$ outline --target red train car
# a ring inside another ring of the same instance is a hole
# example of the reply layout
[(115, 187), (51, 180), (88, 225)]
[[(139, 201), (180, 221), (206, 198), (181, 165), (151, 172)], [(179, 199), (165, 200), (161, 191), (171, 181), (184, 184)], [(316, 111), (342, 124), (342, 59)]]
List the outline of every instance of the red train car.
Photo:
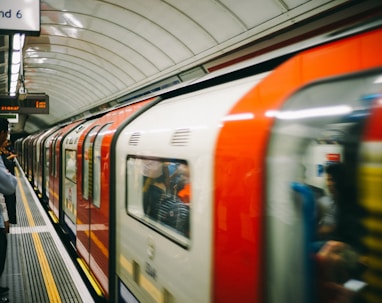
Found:
[(120, 124), (134, 114), (151, 99), (145, 101), (134, 103), (111, 111), (93, 121), (81, 135), (79, 138), (76, 152), (77, 154), (77, 212), (76, 223), (77, 227), (76, 240), (76, 247), (79, 254), (86, 263), (88, 268), (95, 277), (101, 286), (103, 294), (108, 295), (109, 275), (110, 277), (109, 264), (110, 252), (114, 251), (109, 247), (110, 217), (110, 194), (109, 190), (110, 170), (110, 145), (116, 130)]
[(63, 225), (64, 219), (63, 215), (62, 198), (62, 183), (60, 183), (65, 181), (62, 177), (63, 170), (62, 145), (64, 140), (69, 132), (79, 125), (82, 121), (77, 121), (70, 124), (66, 125), (56, 132), (49, 143), (49, 207), (53, 213), (52, 213), (56, 218), (55, 220), (59, 221)]
[[(59, 219), (58, 223), (71, 233), (73, 245), (100, 286), (100, 293), (111, 302), (263, 302), (271, 303), (322, 302), (359, 302), (376, 303), (382, 300), (381, 248), (382, 210), (380, 203), (380, 189), (382, 185), (381, 109), (382, 101), (382, 61), (378, 46), (382, 44), (382, 28), (378, 25), (337, 36), (333, 34), (332, 41), (299, 53), (267, 74), (253, 75), (224, 83), (209, 79), (166, 92), (158, 92), (157, 98), (131, 104), (98, 116), (63, 127), (44, 138), (46, 149), (49, 145), (49, 205)], [(340, 167), (341, 177), (336, 180), (336, 195), (331, 190), (328, 167)], [(23, 141), (29, 150), (31, 137)]]
[[(377, 209), (377, 190), (380, 186), (380, 141), (372, 145), (363, 141), (374, 128), (379, 135), (382, 128), (376, 115), (381, 104), (382, 76), (382, 60), (377, 45), (382, 44), (382, 29), (376, 29), (304, 51), (280, 66), (258, 84), (248, 87), (241, 81), (164, 99), (121, 128), (113, 147), (111, 188), (114, 208), (111, 222), (115, 222), (115, 264), (117, 292), (114, 301), (129, 302), (230, 302), (332, 302), (336, 300), (376, 302), (381, 299), (382, 276), (378, 272), (381, 262), (377, 261), (381, 243), (375, 224), (381, 228), (381, 215), (369, 215)], [(335, 233), (323, 235), (318, 211), (324, 208), (323, 197), (329, 195), (329, 188), (325, 183), (325, 167), (330, 164), (344, 167), (344, 174), (337, 184), (342, 184), (336, 212), (324, 214), (339, 221), (325, 219), (325, 223), (335, 229)], [(188, 195), (187, 210), (180, 211), (180, 197), (174, 189), (172, 166), (187, 165)], [(147, 202), (146, 181), (162, 193), (154, 202)], [(369, 154), (366, 165), (358, 156), (361, 150), (371, 145)], [(188, 227), (187, 232), (178, 224), (184, 220)], [(176, 222), (167, 220), (176, 213), (184, 215), (175, 216)], [(372, 177), (373, 189), (365, 181)], [(369, 201), (363, 200), (361, 195), (370, 196)]]

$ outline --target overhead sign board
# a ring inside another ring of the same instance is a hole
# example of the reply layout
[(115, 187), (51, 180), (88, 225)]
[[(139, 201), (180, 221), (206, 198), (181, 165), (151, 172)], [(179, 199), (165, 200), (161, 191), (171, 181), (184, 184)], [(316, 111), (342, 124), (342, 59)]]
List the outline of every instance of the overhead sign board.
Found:
[(31, 33), (31, 34), (40, 32), (40, 0), (0, 0), (0, 32), (10, 32)]
[(0, 113), (8, 113), (31, 114), (49, 114), (49, 96), (43, 94), (39, 95), (33, 94), (27, 96), (24, 100), (20, 100), (15, 97), (10, 97), (6, 96), (2, 97), (0, 95)]

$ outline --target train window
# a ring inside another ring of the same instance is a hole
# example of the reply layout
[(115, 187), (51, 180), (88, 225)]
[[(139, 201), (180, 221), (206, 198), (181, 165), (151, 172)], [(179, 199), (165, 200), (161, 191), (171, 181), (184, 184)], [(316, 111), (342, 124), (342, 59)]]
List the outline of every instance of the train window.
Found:
[(76, 156), (76, 151), (74, 150), (66, 149), (65, 152), (65, 177), (75, 183), (76, 183), (76, 170), (77, 166), (76, 161), (77, 161)]
[[(268, 149), (266, 163), (267, 171), (267, 253), (270, 288), (268, 294), (271, 302), (279, 301), (280, 297), (293, 298), (292, 302), (337, 302), (332, 296), (345, 296), (343, 302), (355, 302), (355, 298), (363, 296), (362, 290), (368, 283), (366, 275), (368, 248), (366, 243), (374, 237), (364, 224), (369, 211), (360, 197), (360, 153), (365, 126), (374, 106), (381, 100), (382, 84), (382, 70), (322, 81), (311, 84), (298, 91), (286, 101), (280, 111), (266, 113), (275, 117)], [(355, 289), (348, 286), (355, 284), (361, 286)], [(284, 279), (289, 276), (293, 279)], [(317, 294), (320, 298), (315, 300)]]
[(189, 172), (189, 166), (187, 161), (174, 159), (145, 158), (141, 157), (129, 156), (127, 160), (127, 200), (126, 202), (128, 214), (155, 229), (179, 243), (183, 245), (188, 245), (188, 240), (190, 237), (190, 216), (191, 194), (191, 188)]
[[(44, 178), (43, 183), (45, 187), (45, 189), (48, 189), (49, 181), (49, 175), (50, 159), (49, 154), (50, 156), (49, 149), (49, 145), (45, 145), (45, 164), (43, 165), (44, 173)], [(46, 195), (49, 199), (49, 190), (46, 190)]]
[(52, 147), (53, 141), (57, 132), (59, 132), (59, 130), (57, 130), (57, 131), (47, 138), (44, 144), (45, 152), (44, 174), (44, 178), (43, 183), (45, 187), (45, 194), (48, 199), (50, 194), (49, 191), (49, 183), (50, 175), (52, 172), (52, 164), (54, 160), (52, 158), (55, 153), (53, 152)]
[(38, 171), (40, 167), (40, 145), (38, 140), (36, 138), (36, 142), (34, 144), (35, 147), (34, 148), (35, 152), (34, 157), (34, 162), (33, 162), (35, 166), (34, 169), (35, 173), (39, 173)]
[(99, 208), (101, 203), (101, 172), (102, 174), (101, 167), (101, 150), (102, 140), (108, 128), (110, 127), (111, 123), (110, 123), (103, 126), (98, 133), (95, 139), (94, 143), (93, 154), (94, 152), (93, 159), (93, 199), (92, 203), (97, 207)]
[(82, 188), (83, 198), (87, 200), (92, 196), (92, 184), (93, 184), (92, 180), (93, 176), (92, 167), (93, 145), (94, 137), (96, 134), (98, 130), (99, 126), (94, 126), (88, 133), (84, 141), (83, 148), (83, 154), (82, 158), (83, 160), (82, 167), (83, 171), (82, 173), (83, 177)]
[(56, 147), (58, 138), (62, 135), (61, 131), (60, 133), (56, 135), (52, 142), (51, 146), (52, 152), (51, 150), (52, 155), (51, 168), (51, 175), (55, 177), (57, 176), (57, 169), (58, 171), (57, 162), (56, 164), (57, 158)]

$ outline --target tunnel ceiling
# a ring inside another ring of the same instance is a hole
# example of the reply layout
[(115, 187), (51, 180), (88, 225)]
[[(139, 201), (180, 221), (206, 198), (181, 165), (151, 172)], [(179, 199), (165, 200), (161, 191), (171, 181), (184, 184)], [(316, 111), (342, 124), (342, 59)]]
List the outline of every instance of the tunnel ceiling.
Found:
[[(296, 25), (318, 17), (329, 11), (342, 7), (347, 8), (359, 1), (331, 0), (317, 0), (313, 1), (299, 0), (120, 0), (105, 1), (88, 0), (41, 0), (41, 30), (39, 36), (27, 36), (23, 50), (25, 85), (29, 93), (45, 93), (49, 95), (50, 111), (49, 115), (34, 115), (20, 118), (20, 126), (14, 125), (14, 131), (25, 131), (30, 133), (57, 123), (103, 104), (122, 98), (127, 94), (144, 86), (199, 66), (230, 53), (235, 49), (244, 47)], [(5, 35), (0, 38), (0, 94), (8, 93), (8, 50), (10, 36)], [(346, 13), (343, 18), (349, 18), (356, 10), (351, 13)], [(367, 6), (363, 6), (362, 10), (367, 10)], [(364, 1), (374, 3), (379, 1)]]

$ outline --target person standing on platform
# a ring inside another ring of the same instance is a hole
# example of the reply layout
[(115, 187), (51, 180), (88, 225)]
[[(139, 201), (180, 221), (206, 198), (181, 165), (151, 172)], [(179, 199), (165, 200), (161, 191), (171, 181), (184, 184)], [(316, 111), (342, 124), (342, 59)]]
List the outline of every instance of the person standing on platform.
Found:
[[(0, 148), (0, 152), (2, 157), (3, 162), (5, 166), (12, 175), (15, 175), (15, 162), (16, 154), (11, 150), (10, 145), (10, 141), (7, 139)], [(14, 193), (10, 195), (4, 195), (4, 196), (9, 218), (9, 223), (12, 224), (17, 224), (16, 203), (17, 199), (16, 198), (16, 193)]]
[[(1, 276), (5, 268), (6, 255), (7, 249), (7, 233), (9, 233), (9, 220), (6, 206), (5, 201), (3, 195), (0, 195), (0, 276)], [(0, 303), (9, 301), (8, 298), (3, 296), (9, 289), (8, 287), (4, 287), (0, 286)]]
[[(7, 195), (9, 195), (15, 193), (17, 182), (16, 177), (11, 174), (5, 166), (3, 161), (1, 157), (0, 158), (0, 193)], [(0, 145), (1, 147), (6, 139), (7, 141), (8, 133), (8, 129), (9, 123), (7, 119), (1, 118), (0, 119)]]
[[(0, 276), (2, 275), (4, 268), (6, 258), (7, 244), (7, 235), (6, 235), (9, 231), (9, 223), (7, 215), (5, 213), (7, 208), (0, 204), (1, 211), (0, 212)], [(3, 162), (2, 157), (0, 157), (0, 193), (4, 195), (10, 195), (16, 192), (17, 179), (8, 171)], [(2, 146), (5, 140), (7, 140), (8, 135), (9, 131), (9, 124), (8, 119), (0, 118), (0, 146)], [(2, 295), (9, 290), (8, 287), (0, 287), (0, 302), (9, 302), (9, 299)]]

